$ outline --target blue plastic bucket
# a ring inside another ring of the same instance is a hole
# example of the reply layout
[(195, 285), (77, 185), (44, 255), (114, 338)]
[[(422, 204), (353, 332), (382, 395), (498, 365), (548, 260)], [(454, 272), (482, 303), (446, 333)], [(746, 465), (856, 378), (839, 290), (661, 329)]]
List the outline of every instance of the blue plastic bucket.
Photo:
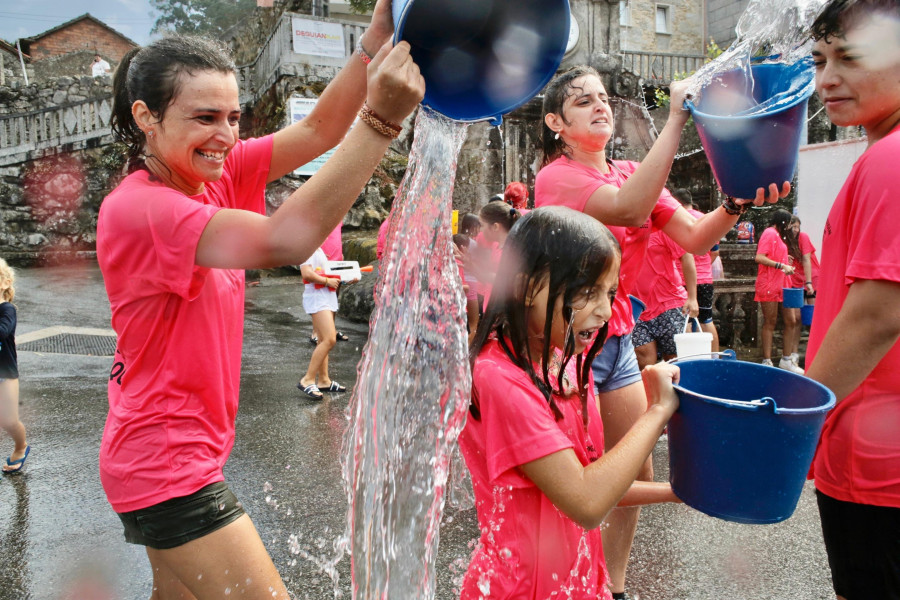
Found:
[[(696, 104), (690, 101), (685, 103), (692, 114), (698, 133), (719, 187), (726, 195), (739, 198), (754, 198), (757, 188), (792, 180), (796, 168), (801, 135), (804, 130), (808, 100), (814, 90), (814, 71), (811, 60), (802, 60), (792, 65), (776, 64), (756, 64), (751, 66), (749, 78), (746, 71), (739, 69), (723, 72), (700, 90)], [(764, 105), (758, 113), (754, 106), (758, 104)]]
[(804, 305), (804, 292), (803, 288), (783, 288), (783, 308), (798, 308), (802, 309)]
[(801, 307), (801, 319), (802, 325), (807, 326), (811, 326), (813, 320), (814, 310), (814, 305), (806, 304)]
[(693, 359), (677, 362), (681, 372), (676, 390), (681, 404), (668, 425), (670, 482), (676, 495), (688, 505), (711, 516), (742, 523), (775, 523), (789, 518), (797, 506), (827, 411), (835, 405), (834, 394), (819, 383), (788, 371), (753, 363), (728, 360)]
[(633, 318), (635, 322), (637, 322), (642, 312), (645, 310), (646, 306), (642, 301), (633, 295), (629, 295), (628, 297), (631, 303), (632, 313)]
[(490, 120), (499, 126), (502, 115), (519, 107), (536, 95), (553, 77), (564, 55), (569, 35), (569, 0), (393, 0), (392, 5), (396, 41), (404, 40), (410, 43), (412, 57), (420, 68), (426, 83), (423, 104), (452, 119), (460, 121)]

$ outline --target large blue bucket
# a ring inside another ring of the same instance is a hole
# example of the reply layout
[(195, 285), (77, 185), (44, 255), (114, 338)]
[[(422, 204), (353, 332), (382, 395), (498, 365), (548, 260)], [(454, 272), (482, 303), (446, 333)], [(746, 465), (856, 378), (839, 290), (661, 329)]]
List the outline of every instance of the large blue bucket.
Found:
[(757, 188), (792, 180), (796, 168), (801, 135), (804, 130), (808, 100), (814, 90), (812, 60), (802, 60), (792, 65), (776, 64), (756, 64), (751, 66), (749, 78), (746, 71), (739, 69), (723, 72), (700, 90), (696, 105), (690, 101), (685, 103), (692, 114), (701, 141), (720, 189), (727, 195), (738, 198), (754, 198)]
[(835, 395), (820, 383), (788, 371), (749, 362), (722, 360), (698, 359), (677, 361), (681, 374), (676, 390), (681, 404), (668, 425), (670, 482), (676, 495), (688, 505), (711, 516), (742, 523), (775, 523), (789, 518), (797, 506), (827, 411), (835, 405)]
[(548, 83), (558, 68), (566, 49), (570, 24), (569, 1), (564, 0), (392, 0), (395, 41), (404, 40), (410, 43), (412, 57), (420, 68), (426, 83), (423, 104), (452, 119), (460, 121), (490, 120), (499, 125), (502, 115), (519, 107), (536, 95)]
[(807, 326), (811, 326), (813, 321), (814, 311), (814, 305), (810, 304), (806, 304), (801, 307), (801, 321), (802, 325)]

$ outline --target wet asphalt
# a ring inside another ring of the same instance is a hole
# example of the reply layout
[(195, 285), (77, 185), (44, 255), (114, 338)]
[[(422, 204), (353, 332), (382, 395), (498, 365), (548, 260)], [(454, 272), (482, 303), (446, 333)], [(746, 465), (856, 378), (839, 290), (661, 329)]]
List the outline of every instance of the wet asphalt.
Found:
[[(38, 599), (145, 600), (151, 594), (151, 576), (144, 550), (123, 542), (120, 522), (105, 500), (96, 464), (106, 411), (106, 385), (112, 357), (20, 351), (21, 418), (27, 428), (31, 451), (24, 474), (0, 479), (0, 600)], [(337, 584), (326, 572), (334, 553), (334, 542), (344, 527), (347, 502), (342, 485), (340, 458), (349, 394), (328, 394), (321, 403), (308, 400), (294, 387), (311, 354), (309, 317), (302, 311), (302, 285), (297, 277), (270, 277), (247, 289), (241, 403), (236, 425), (236, 442), (225, 471), (226, 479), (248, 511), (294, 598), (330, 599), (337, 590), (349, 599), (349, 560), (337, 564)], [(679, 504), (644, 508), (629, 570), (629, 588), (635, 600), (825, 600), (833, 597), (811, 484), (807, 483), (794, 516), (775, 525), (742, 525), (715, 519)], [(18, 341), (42, 337), (51, 326), (109, 330), (109, 311), (98, 267), (90, 261), (76, 265), (21, 269), (17, 283)], [(436, 599), (451, 600), (465, 568), (477, 530), (473, 510), (446, 509), (441, 533)], [(337, 318), (338, 328), (348, 334), (351, 341), (339, 343), (329, 356), (332, 378), (352, 387), (368, 326)], [(654, 452), (657, 480), (667, 478), (667, 449), (662, 440)], [(0, 432), (0, 453), (7, 456), (11, 442)]]

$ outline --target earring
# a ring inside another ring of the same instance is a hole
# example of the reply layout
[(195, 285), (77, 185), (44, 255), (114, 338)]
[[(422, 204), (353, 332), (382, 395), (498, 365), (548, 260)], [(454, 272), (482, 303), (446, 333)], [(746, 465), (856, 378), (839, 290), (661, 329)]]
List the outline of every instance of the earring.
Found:
[(559, 140), (560, 137), (558, 131), (556, 134), (555, 132), (554, 138), (555, 140)]
[(155, 132), (151, 129), (150, 128), (147, 132), (147, 136), (149, 137), (153, 137), (154, 133)]

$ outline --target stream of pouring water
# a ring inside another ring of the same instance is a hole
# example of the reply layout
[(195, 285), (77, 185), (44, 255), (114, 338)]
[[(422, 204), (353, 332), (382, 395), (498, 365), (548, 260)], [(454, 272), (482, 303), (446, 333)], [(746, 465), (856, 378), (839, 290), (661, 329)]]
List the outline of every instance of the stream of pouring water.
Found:
[(416, 118), (415, 137), (406, 173), (394, 204), (385, 255), (381, 264), (370, 334), (359, 368), (358, 381), (349, 407), (350, 421), (344, 442), (344, 483), (349, 503), (347, 543), (351, 558), (353, 599), (429, 600), (434, 597), (434, 565), (451, 455), (468, 406), (471, 380), (467, 357), (465, 299), (451, 247), (451, 199), (460, 149), (468, 127), (422, 108)]

